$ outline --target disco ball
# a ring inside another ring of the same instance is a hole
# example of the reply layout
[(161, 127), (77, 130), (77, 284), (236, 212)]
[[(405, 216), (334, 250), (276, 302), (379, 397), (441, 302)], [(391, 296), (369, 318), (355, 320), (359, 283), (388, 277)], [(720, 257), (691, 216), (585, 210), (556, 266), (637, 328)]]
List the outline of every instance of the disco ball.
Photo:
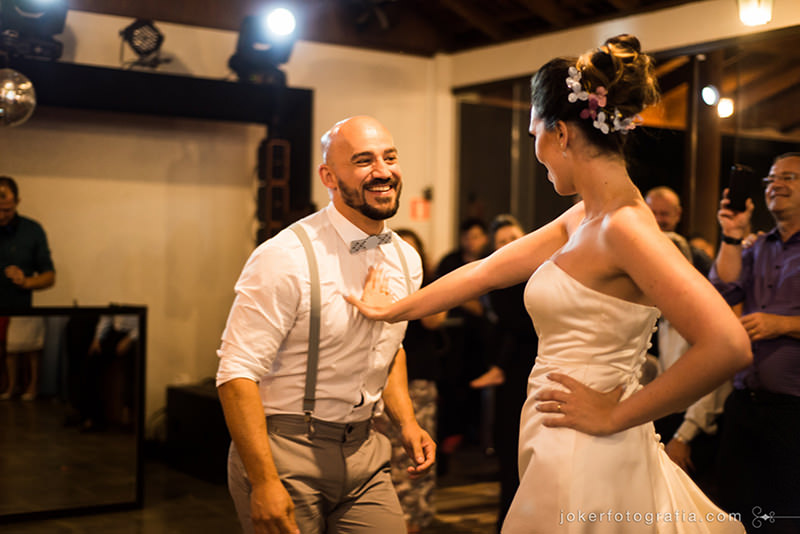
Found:
[(27, 121), (34, 111), (36, 104), (36, 98), (33, 84), (27, 77), (12, 69), (4, 68), (0, 70), (0, 126), (17, 126)]

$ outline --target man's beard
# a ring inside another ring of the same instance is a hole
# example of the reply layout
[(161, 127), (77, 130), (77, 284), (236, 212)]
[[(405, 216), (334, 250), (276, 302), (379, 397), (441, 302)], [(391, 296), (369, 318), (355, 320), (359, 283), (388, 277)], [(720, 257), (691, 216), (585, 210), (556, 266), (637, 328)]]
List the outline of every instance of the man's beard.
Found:
[[(401, 183), (395, 180), (374, 180), (364, 184), (361, 190), (350, 188), (345, 185), (341, 180), (337, 178), (337, 185), (342, 198), (346, 205), (358, 211), (367, 217), (373, 220), (384, 220), (390, 218), (395, 215), (399, 207), (399, 200), (402, 187)], [(390, 200), (383, 201), (380, 206), (374, 206), (367, 203), (365, 197), (364, 190), (371, 185), (378, 182), (383, 183), (389, 183), (396, 188), (396, 193), (394, 201)]]

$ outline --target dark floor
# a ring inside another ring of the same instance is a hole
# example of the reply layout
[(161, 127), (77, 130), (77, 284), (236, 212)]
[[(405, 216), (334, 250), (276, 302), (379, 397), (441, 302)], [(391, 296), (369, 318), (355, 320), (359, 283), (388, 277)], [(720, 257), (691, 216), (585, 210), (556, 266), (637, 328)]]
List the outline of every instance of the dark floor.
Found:
[[(7, 521), (2, 514), (19, 513), (23, 504), (35, 502), (42, 509), (52, 506), (60, 498), (74, 506), (86, 506), (85, 499), (94, 498), (100, 503), (132, 501), (135, 494), (132, 481), (131, 446), (133, 435), (111, 429), (101, 435), (80, 433), (77, 429), (63, 426), (62, 409), (42, 400), (32, 403), (12, 402), (0, 403), (0, 534), (142, 534), (237, 533), (238, 523), (225, 485), (202, 480), (171, 467), (159, 459), (152, 458), (144, 460), (144, 504), (142, 508), (41, 520)], [(483, 453), (479, 446), (466, 444), (455, 452), (448, 463), (448, 472), (440, 476), (434, 498), (437, 511), (435, 523), (423, 531), (430, 534), (494, 534), (499, 485), (495, 480), (497, 464), (495, 459)], [(117, 481), (109, 483), (89, 482), (96, 478)], [(92, 473), (82, 480), (76, 473)], [(69, 450), (78, 450), (77, 455), (70, 455)]]

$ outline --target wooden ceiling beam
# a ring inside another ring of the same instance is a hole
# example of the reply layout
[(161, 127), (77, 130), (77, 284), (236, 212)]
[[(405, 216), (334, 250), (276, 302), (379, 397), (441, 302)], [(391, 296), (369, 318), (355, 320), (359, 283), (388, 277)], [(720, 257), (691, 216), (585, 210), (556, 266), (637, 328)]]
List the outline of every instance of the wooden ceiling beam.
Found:
[(640, 0), (608, 0), (610, 4), (619, 10), (623, 11), (630, 10), (634, 10), (640, 7)]
[(519, 0), (519, 3), (523, 5), (530, 12), (553, 26), (560, 28), (566, 27), (574, 20), (569, 11), (565, 9), (558, 3), (554, 1), (530, 0)]
[(755, 129), (772, 128), (784, 134), (789, 133), (800, 128), (800, 107), (796, 106), (797, 94), (793, 92), (785, 92), (758, 105), (743, 110), (742, 129)]
[(439, 0), (442, 5), (458, 15), (485, 34), (498, 42), (508, 38), (511, 33), (501, 25), (492, 22), (492, 18), (485, 13), (478, 10), (464, 3), (460, 0)]
[(752, 83), (744, 87), (739, 90), (735, 100), (738, 107), (743, 110), (755, 106), (784, 91), (791, 88), (800, 86), (800, 65), (781, 71), (779, 76), (774, 76), (766, 78), (760, 78)]

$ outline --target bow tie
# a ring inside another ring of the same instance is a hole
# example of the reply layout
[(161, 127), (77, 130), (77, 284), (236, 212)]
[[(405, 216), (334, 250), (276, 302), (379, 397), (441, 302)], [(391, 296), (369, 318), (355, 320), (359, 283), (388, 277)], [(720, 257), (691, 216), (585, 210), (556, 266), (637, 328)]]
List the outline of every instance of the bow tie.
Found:
[(378, 245), (390, 243), (392, 239), (392, 235), (389, 231), (375, 235), (371, 235), (363, 239), (350, 241), (350, 252), (351, 254), (359, 252), (363, 250), (375, 249)]

